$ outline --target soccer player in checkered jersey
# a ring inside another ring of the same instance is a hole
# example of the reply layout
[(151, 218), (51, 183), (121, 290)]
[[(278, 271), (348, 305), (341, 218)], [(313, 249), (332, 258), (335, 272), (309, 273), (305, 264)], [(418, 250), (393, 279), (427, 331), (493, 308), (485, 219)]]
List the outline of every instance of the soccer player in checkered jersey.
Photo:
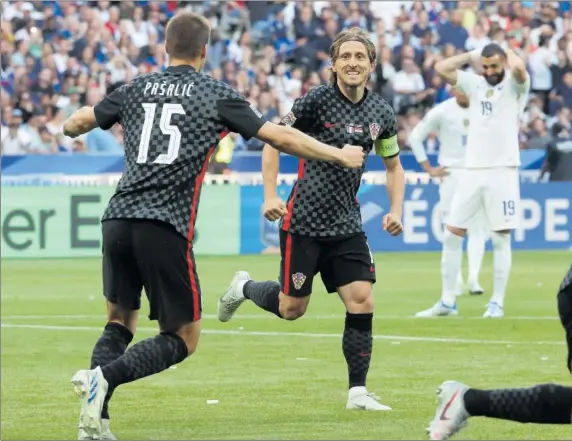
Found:
[[(97, 127), (108, 130), (116, 123), (122, 124), (125, 132), (125, 171), (103, 216), (103, 290), (107, 300), (108, 322), (93, 351), (91, 369), (78, 371), (71, 380), (81, 401), (80, 439), (114, 438), (109, 429), (108, 401), (116, 387), (160, 372), (182, 361), (195, 351), (199, 338), (202, 305), (200, 287), (192, 248), (193, 236), (201, 185), (213, 148), (229, 131), (238, 132), (246, 139), (256, 137), (280, 150), (309, 159), (330, 161), (346, 173), (344, 166), (361, 169), (365, 157), (361, 146), (328, 146), (295, 129), (270, 123), (232, 88), (200, 72), (205, 60), (210, 31), (208, 21), (195, 14), (183, 13), (174, 17), (166, 28), (166, 47), (170, 65), (164, 72), (142, 75), (116, 90), (95, 106), (80, 109), (65, 123), (64, 134), (75, 137)], [(136, 329), (143, 286), (150, 304), (150, 319), (158, 321), (161, 333), (153, 338), (142, 340), (126, 351)]]
[[(434, 178), (440, 178), (439, 193), (439, 207), (442, 219), (446, 219), (449, 211), (452, 198), (456, 190), (460, 175), (463, 173), (466, 142), (469, 123), (469, 98), (461, 91), (455, 88), (453, 97), (432, 108), (414, 128), (409, 137), (409, 142), (416, 159), (427, 173)], [(477, 224), (469, 229), (467, 248), (467, 253), (469, 270), (468, 283), (468, 290), (471, 295), (481, 295), (484, 291), (478, 281), (481, 266), (484, 255), (487, 236), (487, 231)], [(438, 167), (432, 167), (422, 143), (431, 133), (437, 134), (439, 141)], [(464, 290), (463, 271), (459, 271), (456, 283), (456, 294), (461, 295)], [(416, 315), (421, 317), (438, 315), (441, 308), (437, 307), (422, 312)], [(452, 310), (446, 310), (452, 313), (457, 312)]]
[[(512, 262), (511, 243), (511, 232), (518, 227), (520, 215), (519, 148), (519, 118), (525, 106), (530, 86), (530, 80), (524, 61), (510, 49), (504, 50), (496, 44), (492, 43), (479, 50), (454, 56), (436, 63), (435, 69), (448, 83), (462, 90), (469, 98), (469, 125), (465, 161), (465, 167), (452, 200), (443, 238), (442, 271), (442, 297), (438, 305), (439, 315), (456, 314), (456, 279), (461, 267), (463, 239), (468, 229), (485, 213), (487, 230), (490, 231), (494, 251), (493, 264), (494, 268), (493, 293), (483, 317), (500, 318), (504, 316), (504, 300)], [(483, 71), (482, 75), (459, 70), (472, 61), (480, 61)]]
[[(552, 383), (523, 388), (480, 390), (471, 388), (461, 383), (454, 381), (447, 381), (438, 388), (438, 406), (433, 420), (427, 430), (431, 440), (445, 440), (467, 426), (468, 418), (473, 417), (486, 417), (514, 421), (522, 423), (557, 424), (567, 425), (572, 424), (572, 388)], [(568, 347), (567, 368), (572, 374), (572, 264), (561, 284), (558, 294), (558, 309), (561, 321), (564, 328)]]
[[(297, 180), (286, 204), (277, 197), (277, 178), (280, 154), (274, 154), (271, 145), (266, 145), (263, 152), (264, 200), (264, 216), (271, 221), (280, 220), (280, 238), (281, 260), (279, 281), (252, 281), (246, 271), (237, 272), (225, 294), (219, 299), (218, 312), (220, 321), (227, 322), (247, 298), (261, 308), (287, 320), (296, 320), (305, 313), (309, 303), (314, 277), (319, 272), (328, 293), (338, 293), (347, 310), (342, 345), (348, 368), (349, 384), (347, 409), (378, 410), (391, 410), (365, 388), (372, 350), (372, 326), (374, 306), (373, 285), (376, 279), (375, 266), (363, 228), (357, 195), (364, 169), (347, 171), (322, 161), (300, 161)], [(325, 142), (342, 144), (349, 142), (362, 146), (366, 152), (374, 151), (383, 158), (387, 171), (387, 188), (390, 200), (389, 212), (383, 217), (383, 228), (394, 237), (402, 232), (401, 217), (405, 183), (396, 136), (397, 124), (394, 111), (380, 96), (366, 89), (366, 83), (375, 64), (375, 47), (362, 29), (352, 28), (337, 35), (330, 49), (332, 68), (331, 84), (317, 86), (306, 95), (296, 100), (291, 111), (283, 120), (283, 124), (295, 127)]]

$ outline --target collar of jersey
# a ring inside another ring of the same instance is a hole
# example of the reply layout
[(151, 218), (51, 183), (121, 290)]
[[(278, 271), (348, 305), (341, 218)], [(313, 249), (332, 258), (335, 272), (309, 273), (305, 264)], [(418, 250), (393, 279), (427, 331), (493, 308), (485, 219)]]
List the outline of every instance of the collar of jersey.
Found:
[(343, 100), (347, 103), (353, 106), (359, 106), (363, 104), (367, 98), (369, 92), (367, 88), (367, 86), (364, 90), (364, 95), (360, 101), (356, 103), (353, 102), (346, 97), (339, 88), (337, 84), (338, 83), (334, 84), (334, 89), (337, 95)]
[(189, 71), (195, 71), (194, 67), (190, 65), (179, 65), (175, 66), (170, 66), (166, 69), (168, 72), (177, 73), (181, 73)]

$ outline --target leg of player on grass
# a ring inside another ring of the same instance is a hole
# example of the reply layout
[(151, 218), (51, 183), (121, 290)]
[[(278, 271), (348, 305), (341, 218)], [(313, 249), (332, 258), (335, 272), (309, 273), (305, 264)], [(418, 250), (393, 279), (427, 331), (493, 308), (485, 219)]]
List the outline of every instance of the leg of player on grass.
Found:
[[(493, 42), (481, 50), (455, 56), (437, 63), (435, 69), (448, 83), (463, 90), (469, 96), (471, 120), (469, 127), (465, 160), (466, 170), (460, 178), (458, 187), (454, 194), (443, 240), (442, 270), (443, 288), (439, 315), (449, 315), (456, 310), (456, 278), (461, 267), (463, 239), (467, 230), (484, 211), (486, 215), (494, 252), (494, 273), (493, 294), (483, 317), (504, 317), (504, 302), (511, 266), (511, 233), (519, 225), (520, 209), (520, 187), (518, 169), (520, 162), (518, 135), (519, 117), (524, 107), (530, 86), (530, 81), (524, 61), (510, 50), (505, 51)], [(483, 68), (483, 75), (462, 71), (460, 68), (472, 60), (480, 60)]]
[[(247, 298), (261, 308), (286, 320), (295, 320), (302, 316), (308, 307), (314, 276), (319, 272), (329, 294), (337, 292), (347, 310), (341, 350), (347, 362), (349, 380), (348, 409), (390, 410), (366, 389), (366, 379), (369, 369), (373, 342), (372, 329), (374, 305), (373, 286), (375, 279), (375, 265), (363, 230), (359, 205), (356, 198), (363, 171), (350, 174), (320, 161), (300, 161), (299, 177), (286, 204), (277, 197), (277, 181), (279, 157), (270, 146), (265, 146), (263, 154), (264, 212), (266, 218), (273, 221), (281, 219), (280, 241), (281, 249), (280, 281), (253, 282), (245, 271), (238, 272), (219, 302), (219, 320), (227, 322)], [(380, 97), (364, 88), (375, 62), (375, 49), (365, 33), (358, 29), (350, 29), (337, 35), (330, 50), (333, 68), (331, 84), (317, 87), (295, 102), (291, 112), (283, 119), (283, 124), (295, 127), (320, 139), (330, 139), (342, 145), (349, 139), (369, 152), (374, 149), (384, 160), (387, 171), (387, 187), (391, 204), (389, 212), (384, 218), (383, 228), (393, 236), (402, 233), (401, 217), (404, 192), (404, 173), (398, 156), (399, 150), (396, 140), (396, 120), (393, 109)]]
[[(79, 437), (83, 439), (113, 439), (108, 422), (108, 405), (112, 392), (119, 386), (160, 372), (184, 360), (196, 350), (200, 334), (201, 294), (192, 246), (201, 185), (212, 152), (221, 139), (231, 130), (248, 139), (256, 137), (282, 151), (311, 160), (321, 160), (343, 173), (358, 173), (363, 168), (364, 156), (363, 147), (327, 145), (291, 127), (282, 127), (269, 122), (237, 92), (227, 85), (201, 73), (206, 57), (210, 28), (206, 18), (190, 13), (180, 13), (169, 22), (166, 32), (166, 46), (170, 66), (164, 71), (141, 75), (113, 92), (94, 107), (82, 107), (64, 123), (64, 134), (75, 138), (97, 127), (107, 130), (118, 122), (125, 127), (125, 170), (103, 216), (103, 276), (104, 294), (108, 301), (108, 322), (93, 351), (91, 369), (78, 371), (71, 380), (81, 402)], [(159, 321), (160, 335), (139, 342), (126, 351), (135, 330), (143, 287), (149, 300), (150, 319)]]
[[(435, 416), (428, 429), (430, 440), (445, 440), (467, 426), (469, 417), (486, 417), (514, 421), (522, 423), (555, 424), (572, 424), (572, 388), (555, 384), (543, 384), (527, 388), (496, 389), (484, 390), (474, 389), (455, 381), (449, 381), (442, 384), (438, 390), (438, 406)], [(572, 265), (560, 286), (558, 297), (558, 310), (565, 333), (568, 348), (567, 363), (568, 370), (572, 373)]]
[[(467, 134), (470, 123), (469, 104), (469, 99), (460, 89), (454, 89), (455, 96), (433, 107), (415, 127), (410, 136), (409, 141), (416, 159), (425, 171), (433, 178), (440, 179), (439, 190), (439, 204), (442, 220), (446, 220), (450, 210), (451, 201), (458, 185), (459, 179), (464, 170)], [(467, 250), (469, 266), (469, 274), (468, 287), (471, 294), (482, 294), (483, 290), (478, 283), (478, 277), (482, 260), (484, 255), (486, 234), (477, 226), (470, 229)], [(438, 166), (433, 167), (428, 159), (423, 143), (431, 133), (438, 137), (440, 144), (438, 159)], [(457, 277), (456, 295), (461, 295), (464, 290), (464, 285), (461, 270)], [(440, 308), (440, 301), (437, 306), (427, 311), (432, 314)]]

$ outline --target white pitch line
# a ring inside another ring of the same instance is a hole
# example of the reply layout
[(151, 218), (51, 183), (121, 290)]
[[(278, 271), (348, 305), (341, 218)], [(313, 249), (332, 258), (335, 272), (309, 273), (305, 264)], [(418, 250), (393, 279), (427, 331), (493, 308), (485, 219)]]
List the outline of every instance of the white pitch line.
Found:
[[(506, 345), (552, 345), (559, 346), (564, 345), (564, 342), (550, 341), (514, 341), (492, 340), (467, 339), (432, 337), (402, 336), (382, 335), (374, 335), (373, 338), (379, 340), (426, 342), (453, 343)], [(201, 333), (212, 335), (230, 335), (253, 336), (284, 337), (325, 338), (334, 338), (338, 339), (342, 337), (340, 334), (326, 333), (288, 332), (251, 331), (223, 330), (205, 329)], [(101, 332), (102, 327), (86, 326), (35, 325), (23, 324), (6, 324), (2, 323), (1, 328), (32, 329), (48, 330), (95, 331)], [(157, 333), (157, 328), (141, 327), (138, 331)]]
[[(105, 319), (106, 315), (4, 315), (0, 319), (15, 320), (33, 320), (56, 319), (71, 320), (94, 319)], [(546, 320), (551, 321), (560, 319), (555, 316), (505, 316), (502, 320), (532, 321), (537, 320), (541, 321)], [(236, 316), (235, 320), (257, 320), (276, 319), (276, 317), (270, 314), (245, 314)], [(346, 316), (333, 314), (326, 315), (305, 315), (303, 319), (312, 320), (343, 320)], [(423, 320), (423, 318), (418, 318), (414, 316), (402, 315), (378, 315), (374, 314), (374, 319), (399, 320), (408, 320), (412, 319), (419, 320)], [(447, 317), (445, 320), (476, 320), (483, 321), (482, 316), (472, 317), (461, 317)], [(203, 314), (203, 319), (210, 320), (217, 319), (217, 314)]]

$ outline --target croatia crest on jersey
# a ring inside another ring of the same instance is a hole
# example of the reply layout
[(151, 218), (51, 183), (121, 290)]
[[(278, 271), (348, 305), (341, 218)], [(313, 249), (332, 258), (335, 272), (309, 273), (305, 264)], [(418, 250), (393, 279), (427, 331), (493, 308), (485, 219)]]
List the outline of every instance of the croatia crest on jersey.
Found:
[(369, 126), (371, 139), (374, 141), (377, 139), (380, 131), (380, 125), (377, 123), (370, 123)]
[(289, 127), (293, 125), (296, 121), (297, 119), (294, 114), (293, 112), (289, 112), (281, 121), (281, 125), (282, 124)]
[(303, 273), (297, 272), (299, 273), (292, 274), (292, 279), (294, 286), (296, 290), (300, 290), (306, 279), (306, 277)]

